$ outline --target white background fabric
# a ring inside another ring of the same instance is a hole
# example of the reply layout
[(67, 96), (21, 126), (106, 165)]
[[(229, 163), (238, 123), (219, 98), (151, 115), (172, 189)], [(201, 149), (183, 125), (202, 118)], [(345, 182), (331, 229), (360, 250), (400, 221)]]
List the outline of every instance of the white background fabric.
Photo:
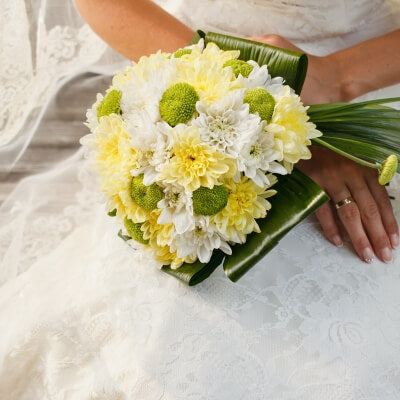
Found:
[[(108, 218), (94, 179), (78, 152), (45, 172), (23, 180), (0, 207), (0, 399), (113, 399), (194, 399), (370, 400), (375, 399), (394, 400), (400, 398), (400, 259), (397, 251), (391, 265), (376, 261), (368, 266), (357, 259), (348, 241), (341, 250), (327, 243), (314, 217), (304, 221), (238, 283), (232, 284), (219, 269), (205, 282), (194, 288), (189, 288), (159, 271), (146, 254), (132, 249), (116, 236), (119, 227), (114, 219)], [(85, 71), (107, 72), (123, 61), (88, 30), (69, 1), (3, 2), (1, 49), (1, 84), (12, 100), (2, 105), (0, 160), (13, 168), (18, 165), (18, 156), (40, 131), (33, 128), (60, 104), (47, 105), (57, 89), (74, 91), (76, 98), (95, 98), (96, 90), (104, 90), (104, 80), (86, 74), (76, 77), (78, 84), (61, 86), (69, 78)], [(315, 54), (324, 54), (398, 27), (399, 3), (394, 1), (272, 1), (264, 0), (242, 1), (175, 1), (157, 0), (160, 4), (194, 28), (210, 29), (244, 35), (280, 33)], [(398, 175), (390, 188), (397, 218), (400, 214), (400, 180)], [(368, 96), (400, 95), (398, 85)]]

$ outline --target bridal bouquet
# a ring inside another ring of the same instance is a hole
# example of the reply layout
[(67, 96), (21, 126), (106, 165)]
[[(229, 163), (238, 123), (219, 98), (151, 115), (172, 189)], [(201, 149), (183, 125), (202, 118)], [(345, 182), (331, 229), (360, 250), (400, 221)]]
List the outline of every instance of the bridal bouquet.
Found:
[[(322, 134), (310, 117), (295, 90), (300, 91), (306, 68), (306, 58), (291, 52), (282, 53), (287, 62), (281, 63), (286, 81), (280, 76), (271, 77), (270, 71), (277, 63), (264, 62), (272, 48), (263, 45), (257, 57), (248, 57), (232, 45), (224, 50), (204, 35), (197, 42), (172, 54), (159, 52), (139, 60), (115, 75), (111, 86), (104, 96), (98, 93), (97, 100), (87, 112), (87, 124), (92, 133), (81, 139), (91, 164), (99, 173), (101, 190), (107, 197), (109, 215), (119, 218), (123, 227), (119, 235), (125, 240), (134, 241), (150, 251), (167, 272), (193, 285), (207, 277), (226, 257), (224, 267), (231, 279), (236, 280), (272, 247), (287, 231), (328, 199), (319, 187), (293, 167), (301, 159), (312, 158), (308, 147), (313, 142), (344, 152), (340, 147), (321, 139)], [(339, 106), (314, 110), (314, 121), (324, 123), (339, 114), (343, 117), (349, 110), (341, 110)], [(383, 164), (379, 164), (383, 183), (389, 180), (397, 168), (395, 156), (391, 155)]]

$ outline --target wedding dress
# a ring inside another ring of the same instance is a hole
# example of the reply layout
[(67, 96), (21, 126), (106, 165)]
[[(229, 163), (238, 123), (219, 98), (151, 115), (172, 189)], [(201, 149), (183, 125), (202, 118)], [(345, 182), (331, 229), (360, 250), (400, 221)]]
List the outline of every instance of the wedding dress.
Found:
[[(119, 228), (115, 219), (106, 216), (103, 199), (80, 151), (60, 163), (49, 164), (48, 170), (23, 180), (0, 206), (0, 400), (64, 399), (219, 400), (223, 399), (336, 400), (392, 400), (400, 398), (400, 255), (395, 251), (393, 263), (384, 264), (376, 260), (368, 266), (357, 258), (348, 240), (340, 250), (328, 243), (314, 217), (307, 219), (286, 236), (279, 245), (237, 283), (230, 282), (220, 268), (202, 284), (190, 288), (162, 272), (147, 255), (128, 246), (116, 234)], [(69, 2), (34, 0), (29, 3), (17, 0), (3, 3), (0, 80), (6, 95), (1, 97), (0, 165), (18, 170), (19, 161), (32, 146), (47, 115), (59, 107), (54, 96), (63, 97), (68, 87), (73, 99), (95, 99), (95, 92), (105, 89), (103, 76), (95, 80), (93, 73), (110, 73), (127, 62), (107, 48), (85, 25)], [(322, 55), (398, 28), (400, 15), (399, 1), (361, 0), (354, 1), (334, 0), (157, 0), (158, 4), (192, 27), (240, 35), (281, 34), (309, 52)], [(400, 217), (400, 180), (398, 175), (389, 188), (396, 216)], [(383, 97), (400, 94), (399, 85), (370, 94), (366, 97)], [(65, 100), (61, 107), (74, 110), (75, 100)], [(72, 76), (79, 84), (67, 86)]]

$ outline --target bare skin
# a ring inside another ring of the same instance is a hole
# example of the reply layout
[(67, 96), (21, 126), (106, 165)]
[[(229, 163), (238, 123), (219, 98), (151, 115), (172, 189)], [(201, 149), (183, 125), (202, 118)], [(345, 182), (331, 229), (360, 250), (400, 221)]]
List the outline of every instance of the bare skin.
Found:
[[(310, 161), (302, 161), (296, 165), (324, 188), (332, 200), (317, 210), (316, 215), (328, 240), (336, 246), (343, 246), (343, 241), (339, 221), (347, 232), (357, 253), (361, 260), (368, 262), (376, 255), (381, 261), (388, 262), (392, 261), (392, 248), (399, 246), (399, 230), (386, 189), (378, 184), (376, 171), (359, 165), (326, 149), (314, 146), (311, 149), (313, 156)], [(400, 29), (381, 37), (369, 40), (347, 49), (323, 57), (309, 56), (309, 68), (301, 97), (305, 104), (321, 103), (339, 101), (348, 101), (369, 91), (400, 82), (400, 53), (398, 45), (400, 41)], [(194, 32), (149, 0), (120, 0), (112, 2), (105, 0), (75, 0), (78, 10), (94, 31), (116, 50), (131, 60), (138, 60), (141, 56), (153, 53), (160, 49), (169, 53), (187, 45), (193, 36)], [(299, 49), (282, 37), (275, 35), (262, 35), (251, 39), (290, 49)], [(356, 201), (335, 211), (333, 204), (351, 195)]]

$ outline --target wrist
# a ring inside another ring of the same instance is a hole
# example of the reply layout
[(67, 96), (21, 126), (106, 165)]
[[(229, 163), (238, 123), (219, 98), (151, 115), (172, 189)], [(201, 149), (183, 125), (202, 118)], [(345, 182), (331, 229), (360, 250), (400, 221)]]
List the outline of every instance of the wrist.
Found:
[(338, 88), (340, 101), (347, 102), (368, 92), (377, 89), (373, 84), (373, 80), (371, 79), (367, 80), (364, 71), (365, 67), (359, 64), (360, 58), (348, 50), (346, 50), (333, 53), (326, 57), (331, 65), (336, 69), (336, 77), (338, 84)]

